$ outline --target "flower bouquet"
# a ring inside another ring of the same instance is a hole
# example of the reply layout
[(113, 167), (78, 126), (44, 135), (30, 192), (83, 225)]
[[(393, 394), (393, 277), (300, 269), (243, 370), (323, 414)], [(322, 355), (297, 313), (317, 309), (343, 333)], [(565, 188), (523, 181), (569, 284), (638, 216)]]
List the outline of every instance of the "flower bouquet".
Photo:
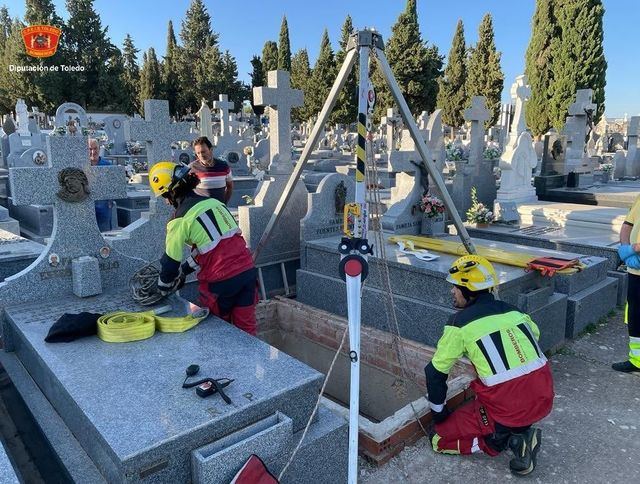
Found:
[(477, 192), (476, 187), (472, 187), (471, 192), (471, 196), (472, 206), (466, 211), (467, 222), (476, 224), (476, 226), (486, 226), (494, 221), (494, 215), (492, 211), (477, 199)]

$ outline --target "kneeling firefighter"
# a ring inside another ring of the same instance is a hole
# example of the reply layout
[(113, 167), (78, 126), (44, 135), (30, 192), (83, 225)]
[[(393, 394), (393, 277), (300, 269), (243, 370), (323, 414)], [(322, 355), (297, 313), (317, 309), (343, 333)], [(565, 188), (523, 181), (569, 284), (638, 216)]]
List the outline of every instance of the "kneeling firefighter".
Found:
[[(199, 269), (197, 276), (199, 283), (200, 302), (214, 314), (252, 335), (256, 334), (255, 306), (258, 300), (257, 285), (257, 272), (250, 252), (234, 218), (225, 205), (216, 199), (199, 196), (193, 190), (199, 183), (197, 176), (190, 172), (189, 167), (162, 160), (152, 167), (149, 174), (150, 185), (156, 197), (161, 196), (176, 209), (174, 215), (167, 225), (165, 252), (161, 259), (161, 271), (157, 287), (164, 295), (181, 288), (187, 275)], [(193, 254), (181, 264), (184, 244), (191, 246)]]
[[(432, 360), (425, 368), (428, 396), (435, 426), (430, 438), (433, 449), (437, 452), (455, 454), (469, 454), (480, 451), (494, 457), (509, 447), (515, 456), (510, 462), (511, 472), (518, 476), (528, 475), (534, 470), (541, 441), (541, 430), (531, 426), (550, 413), (554, 396), (552, 376), (548, 361), (538, 345), (539, 329), (528, 315), (505, 303), (496, 299), (491, 291), (498, 283), (497, 275), (490, 262), (481, 256), (467, 255), (456, 260), (450, 269), (447, 281), (453, 284), (452, 291), (455, 307), (460, 310), (447, 323)], [(451, 413), (445, 405), (448, 373), (457, 361), (464, 356), (475, 366), (478, 378), (470, 384), (476, 398)]]

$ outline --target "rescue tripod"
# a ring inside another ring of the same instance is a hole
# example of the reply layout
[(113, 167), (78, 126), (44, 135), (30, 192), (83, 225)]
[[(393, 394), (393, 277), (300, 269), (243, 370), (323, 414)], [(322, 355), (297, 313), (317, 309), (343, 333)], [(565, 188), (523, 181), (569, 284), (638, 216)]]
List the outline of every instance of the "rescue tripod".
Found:
[(445, 183), (428, 153), (428, 149), (397, 83), (384, 53), (384, 44), (380, 34), (372, 30), (363, 30), (351, 35), (347, 47), (347, 54), (300, 157), (288, 181), (253, 255), (255, 261), (266, 244), (272, 230), (283, 211), (296, 185), (313, 149), (317, 146), (321, 132), (355, 63), (356, 55), (359, 55), (359, 70), (358, 103), (355, 199), (353, 203), (345, 204), (344, 219), (344, 235), (338, 247), (341, 257), (339, 268), (341, 276), (346, 283), (350, 348), (350, 403), (349, 426), (349, 484), (356, 484), (357, 477), (359, 397), (361, 293), (362, 284), (368, 273), (368, 256), (373, 254), (373, 248), (368, 241), (368, 213), (366, 203), (366, 189), (365, 176), (367, 131), (370, 131), (370, 116), (375, 98), (375, 94), (369, 82), (369, 58), (372, 53), (375, 57), (419, 153), (423, 164), (438, 188), (463, 244), (469, 254), (475, 254), (476, 250), (446, 188)]

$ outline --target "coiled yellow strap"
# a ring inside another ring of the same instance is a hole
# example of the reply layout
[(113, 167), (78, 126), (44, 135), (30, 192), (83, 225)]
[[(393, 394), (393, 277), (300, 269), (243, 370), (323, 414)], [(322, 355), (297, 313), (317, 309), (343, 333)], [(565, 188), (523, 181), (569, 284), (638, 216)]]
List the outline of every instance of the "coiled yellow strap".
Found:
[(105, 314), (98, 319), (97, 328), (98, 337), (106, 342), (129, 342), (142, 340), (152, 337), (156, 330), (163, 332), (184, 332), (194, 327), (208, 315), (208, 310), (204, 309), (194, 313), (179, 317), (159, 317), (153, 311), (139, 312), (114, 312)]

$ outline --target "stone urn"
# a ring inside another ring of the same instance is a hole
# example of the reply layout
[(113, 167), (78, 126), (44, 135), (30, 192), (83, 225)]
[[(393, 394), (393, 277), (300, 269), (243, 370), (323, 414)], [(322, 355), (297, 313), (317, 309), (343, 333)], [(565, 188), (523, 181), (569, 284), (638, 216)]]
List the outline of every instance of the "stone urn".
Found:
[(421, 235), (435, 236), (444, 235), (445, 233), (445, 225), (444, 214), (439, 214), (433, 217), (429, 217), (423, 214), (422, 222), (421, 227)]

